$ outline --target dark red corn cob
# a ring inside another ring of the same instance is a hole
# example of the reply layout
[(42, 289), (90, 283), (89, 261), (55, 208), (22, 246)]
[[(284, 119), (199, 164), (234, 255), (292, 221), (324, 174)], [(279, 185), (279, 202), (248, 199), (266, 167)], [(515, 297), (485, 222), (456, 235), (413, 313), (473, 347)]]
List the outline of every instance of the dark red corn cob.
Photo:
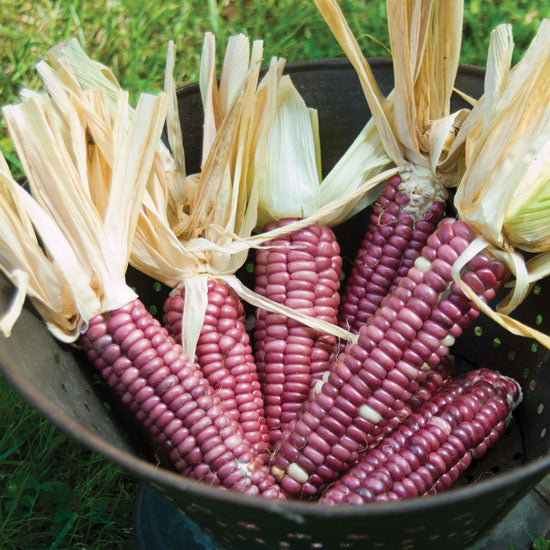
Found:
[[(198, 342), (195, 360), (204, 376), (215, 390), (222, 403), (224, 410), (242, 426), (246, 438), (258, 453), (264, 453), (268, 451), (269, 439), (264, 412), (264, 405), (249, 337), (245, 329), (244, 309), (242, 303), (232, 290), (223, 283), (210, 280), (208, 284), (208, 302), (205, 319)], [(164, 302), (164, 324), (177, 343), (181, 343), (182, 318), (184, 295), (176, 292)]]
[(487, 369), (480, 369), (460, 378), (421, 406), (419, 410), (398, 426), (375, 448), (366, 453), (361, 460), (325, 492), (320, 501), (326, 504), (362, 504), (373, 501), (379, 502), (392, 501), (441, 492), (447, 489), (470, 464), (473, 458), (480, 458), (504, 431), (511, 416), (511, 412), (519, 402), (521, 394), (518, 383)]
[(267, 498), (284, 498), (278, 486), (244, 436), (242, 429), (223, 409), (220, 400), (195, 365), (185, 357), (181, 348), (148, 312), (138, 299), (106, 315), (99, 315), (90, 320), (88, 330), (80, 340), (89, 358), (155, 438), (168, 452), (177, 470), (198, 480), (249, 494), (259, 494)]
[[(255, 331), (255, 356), (263, 392), (268, 427), (272, 445), (276, 444), (287, 425), (292, 421), (306, 399), (313, 382), (321, 377), (328, 369), (330, 358), (335, 349), (336, 337), (314, 330), (284, 316), (258, 309)], [(273, 248), (258, 250), (256, 256), (256, 292), (272, 300), (322, 320), (336, 324), (339, 301), (341, 262), (338, 244), (332, 231), (316, 223), (306, 228), (265, 243)], [(288, 219), (266, 226), (266, 231), (289, 224), (295, 220)]]
[[(372, 446), (412, 396), (426, 376), (425, 365), (432, 367), (437, 365), (470, 320), (473, 305), (453, 282), (450, 286), (452, 265), (474, 237), (474, 232), (464, 222), (447, 219), (439, 223), (435, 237), (439, 243), (436, 248), (427, 245), (409, 273), (401, 282), (384, 307), (359, 332), (358, 343), (348, 348), (332, 366), (327, 382), (305, 404), (273, 460), (272, 472), (289, 494), (312, 495), (359, 459), (359, 453)], [(489, 263), (475, 258), (461, 278), (484, 300), (491, 299), (504, 280), (506, 269), (500, 261), (489, 259)]]
[(346, 284), (340, 308), (340, 325), (355, 334), (377, 310), (382, 300), (393, 287), (404, 277), (419, 255), (429, 236), (434, 231), (444, 212), (445, 205), (441, 202), (434, 201), (420, 220), (415, 220), (412, 215), (405, 211), (404, 207), (409, 201), (409, 196), (399, 190), (401, 179), (398, 175), (391, 178), (377, 201), (364, 239), (355, 259), (351, 274)]

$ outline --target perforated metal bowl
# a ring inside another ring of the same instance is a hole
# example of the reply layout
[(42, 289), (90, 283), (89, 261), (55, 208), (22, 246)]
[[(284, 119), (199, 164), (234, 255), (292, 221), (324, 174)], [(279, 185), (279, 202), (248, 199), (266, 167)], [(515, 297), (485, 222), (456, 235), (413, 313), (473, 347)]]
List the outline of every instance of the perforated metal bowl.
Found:
[[(372, 504), (361, 507), (326, 507), (306, 502), (272, 502), (220, 490), (185, 479), (160, 465), (136, 423), (123, 411), (78, 350), (60, 344), (51, 337), (30, 305), (25, 310), (9, 340), (0, 339), (0, 366), (7, 379), (38, 410), (81, 443), (119, 463), (159, 490), (201, 527), (224, 549), (362, 549), (462, 549), (507, 512), (550, 471), (550, 403), (545, 403), (545, 395), (550, 394), (549, 352), (530, 341), (514, 337), (483, 318), (457, 341), (453, 351), (461, 367), (485, 366), (498, 369), (522, 382), (525, 397), (508, 431), (496, 447), (470, 469), (458, 487), (442, 495), (388, 504)], [(330, 169), (363, 127), (370, 115), (354, 71), (345, 60), (290, 64), (288, 70), (307, 104), (319, 110), (324, 174)], [(188, 172), (196, 172), (199, 167), (202, 121), (202, 111), (198, 87), (192, 84), (179, 92), (179, 103), (183, 126)], [(519, 318), (546, 331), (550, 331), (550, 284), (542, 282), (516, 313)], [(368, 212), (364, 212), (336, 229), (348, 271), (365, 228)], [(161, 310), (165, 292), (146, 277), (130, 272), (129, 277), (147, 303)], [(483, 72), (477, 68), (461, 67), (456, 86), (475, 98), (482, 94)], [(386, 60), (371, 60), (374, 73), (384, 92), (388, 92), (394, 84), (391, 63)], [(0, 308), (5, 308), (13, 290), (3, 278), (0, 282)], [(243, 280), (250, 276), (243, 270)]]

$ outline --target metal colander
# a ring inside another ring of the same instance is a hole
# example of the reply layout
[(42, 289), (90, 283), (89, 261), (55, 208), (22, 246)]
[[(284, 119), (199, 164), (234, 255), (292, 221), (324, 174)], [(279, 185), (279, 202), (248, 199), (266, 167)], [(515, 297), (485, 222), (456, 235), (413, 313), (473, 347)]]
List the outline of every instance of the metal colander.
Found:
[[(544, 395), (550, 393), (549, 352), (532, 341), (510, 335), (483, 316), (459, 339), (453, 349), (457, 365), (465, 369), (483, 366), (497, 369), (521, 382), (525, 396), (509, 429), (495, 448), (469, 469), (458, 486), (445, 494), (389, 504), (371, 504), (360, 507), (326, 507), (306, 502), (272, 502), (210, 487), (181, 477), (161, 465), (164, 457), (154, 454), (140, 428), (120, 406), (78, 350), (60, 344), (51, 337), (38, 315), (30, 306), (25, 309), (10, 338), (0, 340), (0, 366), (7, 379), (37, 409), (74, 438), (122, 465), (162, 493), (225, 549), (362, 549), (463, 549), (508, 512), (550, 471), (550, 403), (545, 402)], [(327, 173), (361, 130), (370, 115), (355, 73), (346, 60), (331, 60), (288, 65), (287, 70), (308, 105), (318, 109), (320, 119), (323, 171)], [(179, 91), (179, 104), (183, 127), (188, 173), (198, 172), (200, 162), (202, 110), (198, 86), (192, 85)], [(516, 312), (518, 318), (546, 332), (550, 331), (550, 313), (545, 309), (550, 301), (550, 283), (542, 282)], [(336, 228), (335, 232), (341, 244), (345, 270), (349, 270), (367, 223), (368, 210)], [(146, 303), (160, 312), (167, 289), (130, 270), (129, 278)], [(479, 68), (461, 66), (456, 86), (471, 96), (479, 97), (483, 87), (483, 73)], [(388, 60), (370, 60), (373, 70), (384, 94), (393, 87), (392, 65)], [(0, 308), (5, 308), (13, 291), (3, 278), (0, 282)], [(250, 284), (250, 274), (244, 268), (240, 276)], [(458, 97), (453, 108), (461, 106)]]

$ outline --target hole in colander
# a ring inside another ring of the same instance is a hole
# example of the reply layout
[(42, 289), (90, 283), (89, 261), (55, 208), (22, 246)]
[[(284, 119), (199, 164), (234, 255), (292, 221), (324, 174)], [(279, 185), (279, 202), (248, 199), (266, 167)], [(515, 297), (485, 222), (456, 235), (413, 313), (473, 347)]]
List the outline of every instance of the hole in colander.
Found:
[(531, 391), (535, 390), (536, 386), (536, 380), (532, 379), (529, 384), (529, 388)]
[(237, 525), (248, 530), (254, 530), (259, 531), (259, 529), (255, 524), (248, 522), (239, 521), (238, 520)]
[(544, 428), (541, 430), (540, 437), (542, 439), (546, 436), (546, 432), (547, 432), (546, 428)]
[(512, 460), (519, 460), (523, 457), (523, 453), (521, 452), (517, 452), (519, 453), (515, 453), (512, 458), (514, 459)]
[(542, 413), (544, 409), (544, 405), (545, 404), (541, 403), (538, 405), (537, 412), (539, 415), (542, 414)]

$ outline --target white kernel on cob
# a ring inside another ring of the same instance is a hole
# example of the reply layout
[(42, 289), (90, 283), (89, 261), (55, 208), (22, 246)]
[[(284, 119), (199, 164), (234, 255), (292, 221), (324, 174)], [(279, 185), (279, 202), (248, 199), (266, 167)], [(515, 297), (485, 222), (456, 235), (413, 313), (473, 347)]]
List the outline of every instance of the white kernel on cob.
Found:
[(295, 463), (291, 463), (287, 470), (288, 475), (300, 483), (306, 483), (309, 477), (306, 471), (297, 464)]
[(358, 412), (359, 415), (366, 420), (367, 420), (373, 424), (378, 424), (382, 418), (381, 414), (376, 411), (367, 405), (364, 404), (359, 407)]

